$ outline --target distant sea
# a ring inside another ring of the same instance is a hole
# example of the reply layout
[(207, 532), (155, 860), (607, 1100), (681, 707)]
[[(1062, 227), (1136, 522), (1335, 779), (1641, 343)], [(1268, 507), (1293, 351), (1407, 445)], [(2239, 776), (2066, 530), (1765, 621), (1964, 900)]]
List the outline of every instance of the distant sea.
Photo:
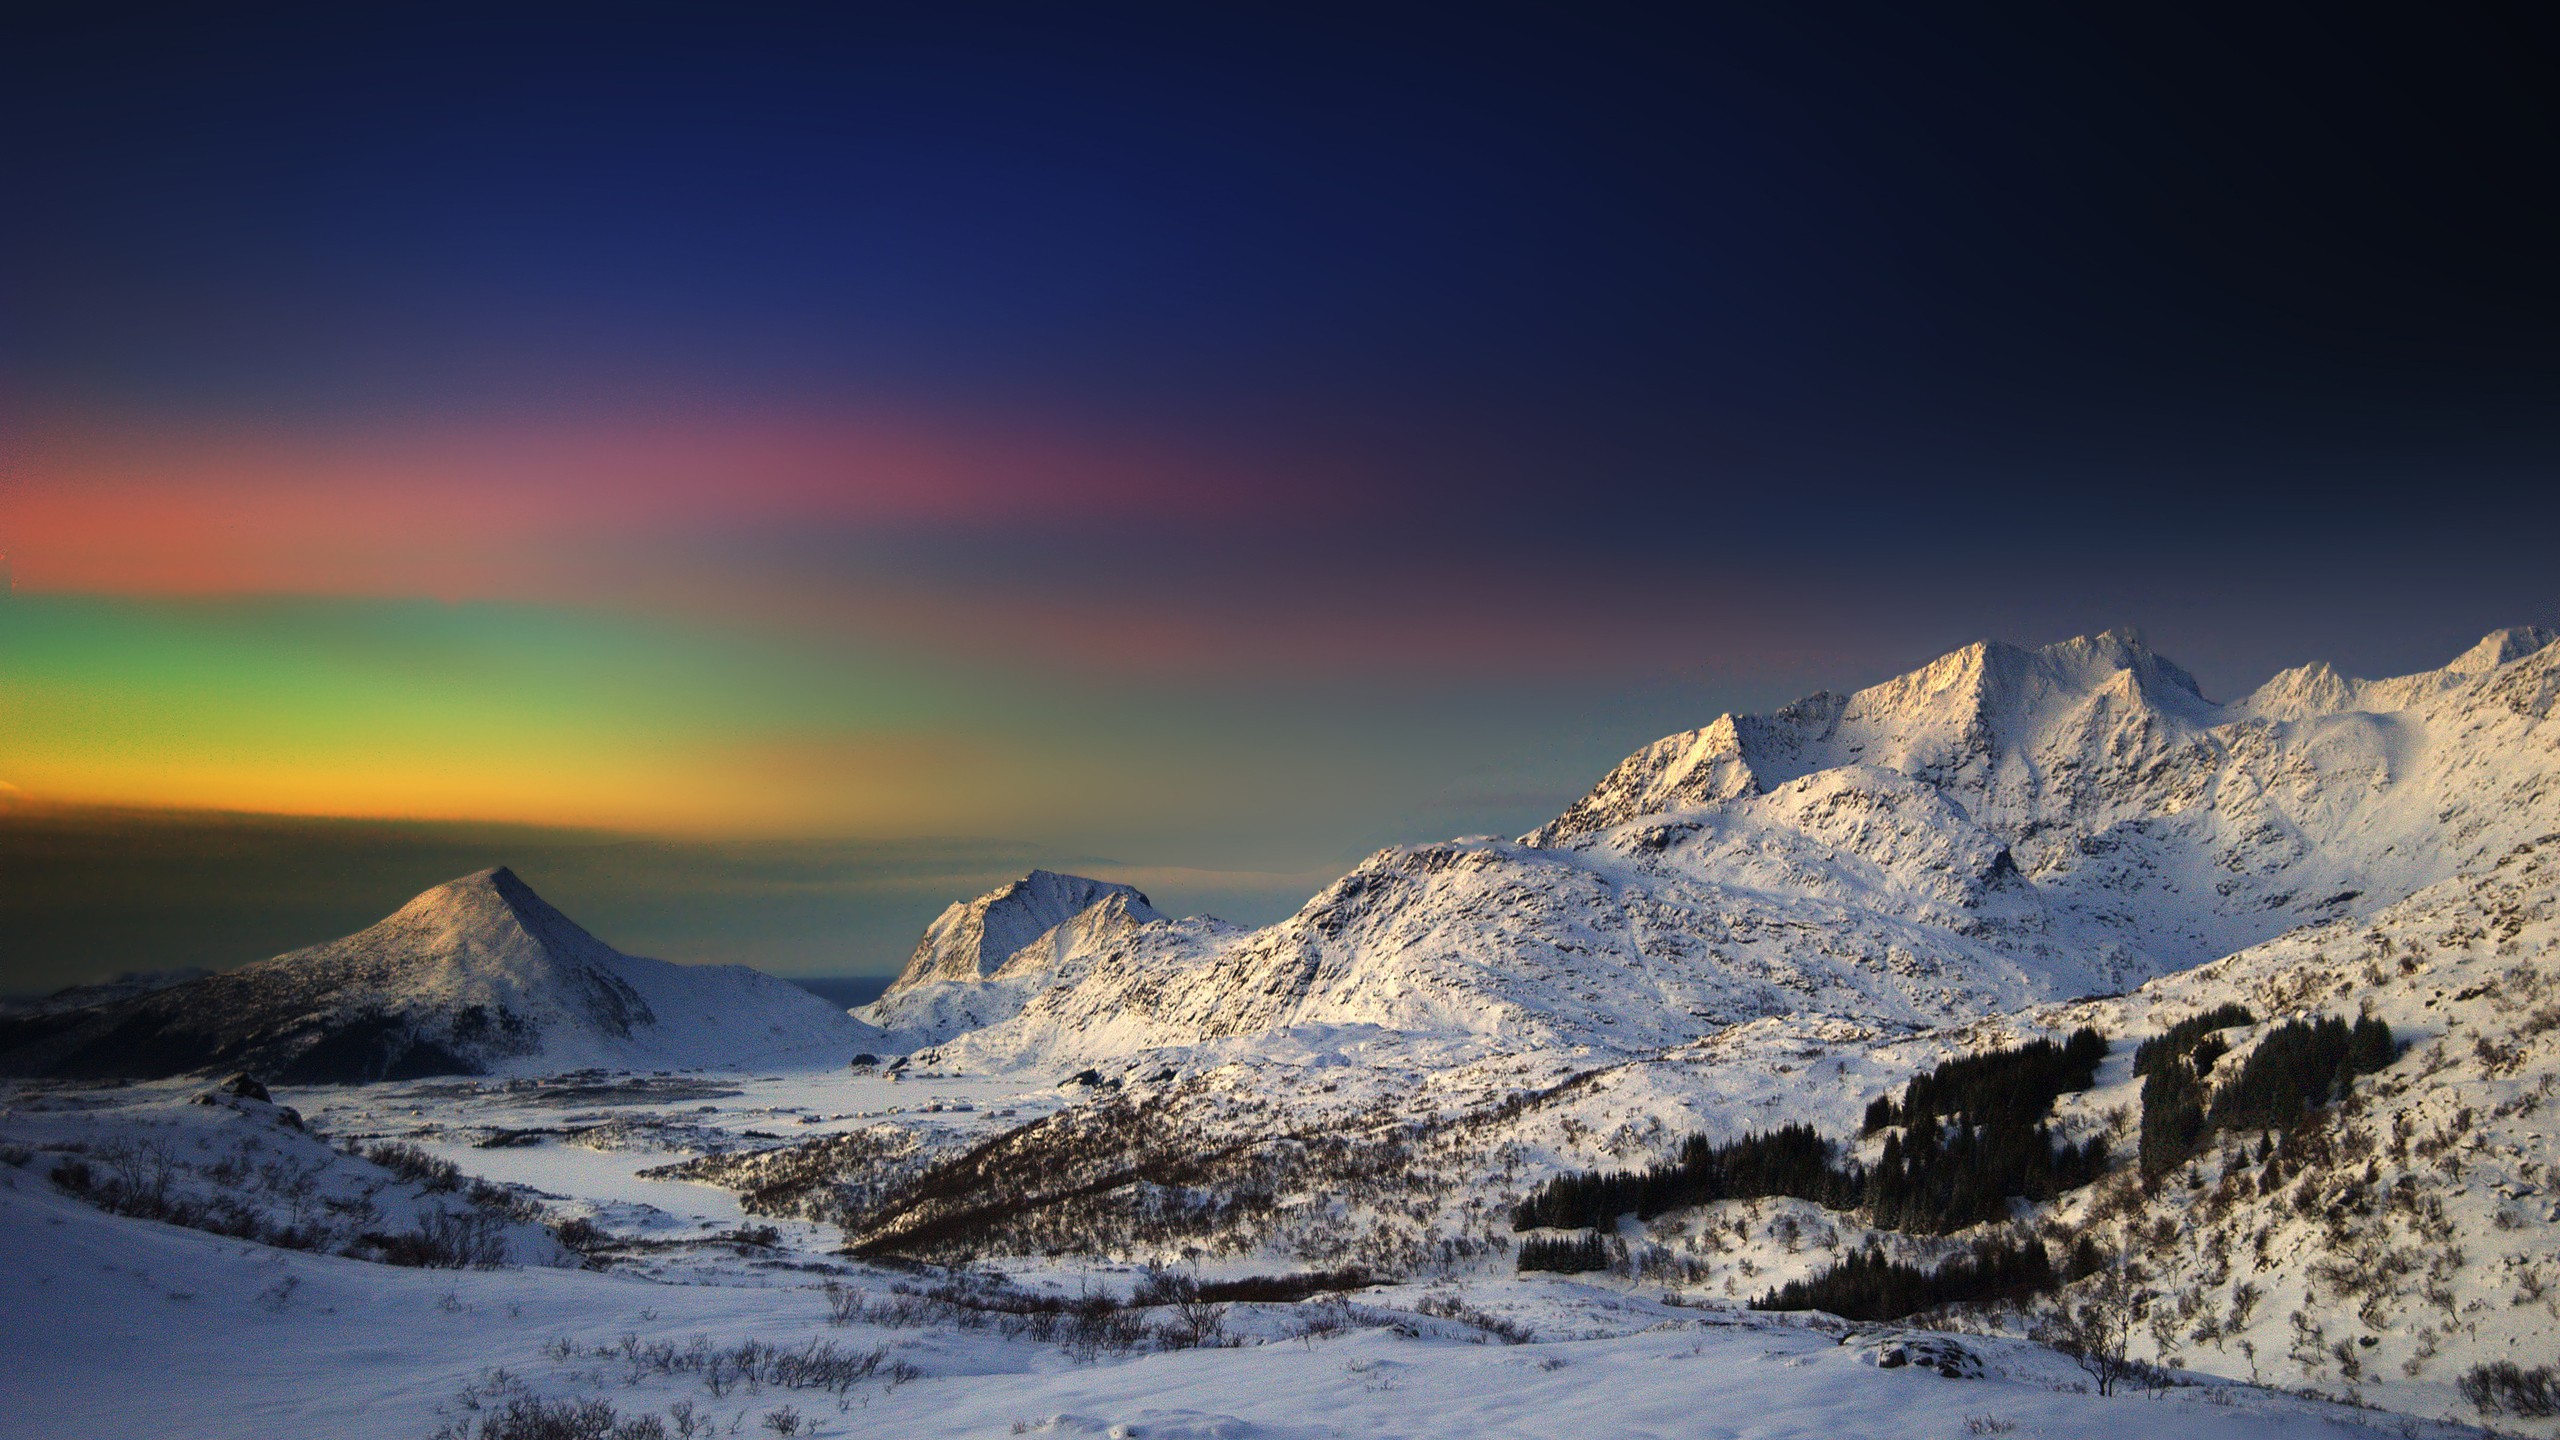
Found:
[(887, 976), (797, 976), (788, 978), (793, 983), (847, 1009), (859, 1007), (879, 998), (895, 977)]

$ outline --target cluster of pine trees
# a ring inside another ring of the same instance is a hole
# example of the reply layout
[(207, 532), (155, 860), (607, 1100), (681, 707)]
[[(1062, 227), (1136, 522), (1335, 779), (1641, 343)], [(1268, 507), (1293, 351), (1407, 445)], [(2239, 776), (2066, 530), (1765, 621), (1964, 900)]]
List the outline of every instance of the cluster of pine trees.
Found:
[(2103, 1141), (2056, 1145), (2044, 1121), (2056, 1096), (2089, 1087), (2107, 1041), (2086, 1028), (2058, 1046), (2047, 1040), (1950, 1062), (1912, 1081), (1899, 1105), (1887, 1098), (1868, 1109), (1869, 1130), (1902, 1123), (1874, 1167), (1838, 1160), (1832, 1143), (1801, 1122), (1719, 1143), (1703, 1135), (1691, 1136), (1672, 1160), (1640, 1172), (1592, 1171), (1560, 1175), (1534, 1190), (1513, 1211), (1515, 1229), (1610, 1227), (1625, 1213), (1648, 1219), (1671, 1210), (1722, 1200), (1787, 1196), (1841, 1210), (1870, 1209), (1881, 1227), (1941, 1235), (2004, 1216), (2013, 1195), (2044, 1201), (2098, 1178), (2106, 1163)]
[(2044, 1202), (2100, 1178), (2108, 1157), (2104, 1139), (2093, 1137), (2081, 1145), (2057, 1144), (2042, 1123), (1954, 1123), (1942, 1127), (1926, 1114), (1901, 1135), (1888, 1135), (1879, 1164), (1866, 1172), (1863, 1199), (1880, 1227), (1918, 1233), (1944, 1234), (2005, 1216), (2011, 1196)]
[(2099, 1031), (2083, 1027), (2059, 1045), (2043, 1038), (2019, 1047), (1951, 1060), (1909, 1081), (1899, 1102), (1891, 1095), (1879, 1097), (1867, 1107), (1862, 1134), (1872, 1134), (1893, 1125), (1916, 1126), (1929, 1119), (1963, 1115), (1976, 1124), (2033, 1125), (2043, 1118), (2060, 1095), (2092, 1088), (2097, 1067), (2109, 1048)]
[(1558, 1175), (1530, 1193), (1513, 1211), (1514, 1229), (1612, 1227), (1619, 1216), (1632, 1213), (1645, 1220), (1676, 1209), (1728, 1199), (1792, 1196), (1850, 1208), (1860, 1187), (1860, 1177), (1834, 1165), (1833, 1146), (1809, 1125), (1800, 1123), (1718, 1144), (1703, 1134), (1688, 1137), (1673, 1160), (1641, 1171), (1586, 1171)]
[(1806, 1280), (1791, 1281), (1750, 1302), (1760, 1310), (1819, 1310), (1854, 1320), (1874, 1322), (1894, 1320), (1945, 1304), (2021, 1300), (2055, 1287), (2059, 1277), (2042, 1243), (2035, 1240), (1986, 1239), (1932, 1271), (1888, 1259), (1878, 1247), (1859, 1251)]
[(2143, 1079), (2138, 1155), (2141, 1172), (2153, 1178), (2182, 1162), (2194, 1151), (2208, 1127), (2202, 1078), (2229, 1048), (2218, 1032), (2229, 1028), (2256, 1023), (2254, 1014), (2242, 1004), (2228, 1003), (2173, 1024), (2165, 1033), (2136, 1047), (2134, 1069)]
[(2254, 1021), (2246, 1007), (2227, 1005), (2185, 1021), (2136, 1051), (2136, 1071), (2144, 1077), (2139, 1161), (2145, 1175), (2158, 1177), (2188, 1160), (2212, 1130), (2292, 1130), (2312, 1111), (2336, 1098), (2355, 1076), (2387, 1068), (2398, 1050), (2386, 1022), (2367, 1016), (2350, 1023), (2334, 1017), (2286, 1022), (2268, 1033), (2233, 1078), (2207, 1093), (2204, 1078), (2228, 1048), (2216, 1031)]
[(1605, 1270), (1611, 1265), (1612, 1255), (1605, 1238), (1598, 1234), (1577, 1237), (1547, 1238), (1533, 1237), (1522, 1242), (1517, 1255), (1517, 1270), (1575, 1273)]

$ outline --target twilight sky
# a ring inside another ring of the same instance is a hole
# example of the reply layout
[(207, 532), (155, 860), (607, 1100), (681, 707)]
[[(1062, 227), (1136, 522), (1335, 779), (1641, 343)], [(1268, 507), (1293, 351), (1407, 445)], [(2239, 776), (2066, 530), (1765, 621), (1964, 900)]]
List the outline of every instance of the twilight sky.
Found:
[(208, 7), (35, 3), (0, 23), (0, 553), (0, 991), (155, 965), (235, 963), (362, 925), (427, 883), (501, 860), (626, 949), (820, 974), (891, 970), (934, 909), (1035, 862), (1137, 880), (1169, 907), (1269, 920), (1379, 843), (1532, 827), (1635, 744), (1733, 709), (1872, 682), (1983, 635), (2033, 643), (2131, 622), (2223, 696), (2311, 657), (2376, 675), (2440, 664), (2493, 625), (2560, 619), (2560, 30), (2534, 7), (2345, 7), (1753, 6), (1666, 23), (1648, 9), (709, 5)]

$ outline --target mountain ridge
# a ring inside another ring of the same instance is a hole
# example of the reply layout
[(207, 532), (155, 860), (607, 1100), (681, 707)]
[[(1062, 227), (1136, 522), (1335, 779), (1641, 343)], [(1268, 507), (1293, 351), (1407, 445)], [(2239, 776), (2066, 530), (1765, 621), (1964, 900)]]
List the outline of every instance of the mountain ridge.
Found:
[(994, 1066), (1217, 1041), (1312, 1024), (1460, 1033), (1492, 1046), (1555, 1045), (1618, 1053), (1677, 1042), (1703, 1027), (1802, 1011), (1920, 1028), (2132, 984), (2220, 957), (2298, 927), (2370, 912), (2560, 824), (2560, 756), (2543, 733), (2560, 667), (2550, 630), (2496, 630), (2440, 670), (2370, 682), (2302, 666), (2225, 705), (2127, 629), (2031, 649), (1982, 641), (1849, 696), (1824, 691), (1762, 716), (1729, 715), (1638, 749), (1551, 823), (1519, 838), (1388, 847), (1269, 928), (1188, 932), (1161, 919), (1114, 927), (1093, 946), (1026, 947), (1002, 986), (954, 981), (931, 1014), (893, 993), (865, 1014), (950, 1062)]

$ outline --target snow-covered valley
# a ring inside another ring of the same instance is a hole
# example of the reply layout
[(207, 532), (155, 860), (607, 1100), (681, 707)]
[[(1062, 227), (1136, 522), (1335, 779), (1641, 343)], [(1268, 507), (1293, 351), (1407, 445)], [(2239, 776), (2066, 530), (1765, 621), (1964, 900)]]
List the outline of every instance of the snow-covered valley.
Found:
[[(1040, 872), (944, 913), (884, 999), (849, 1018), (763, 978), (620, 957), (499, 870), (441, 886), (371, 931), (224, 976), (5, 1021), (0, 1206), (26, 1392), (5, 1433), (499, 1435), (506, 1414), (602, 1402), (628, 1433), (1302, 1435), (2430, 1433), (2450, 1425), (2560, 1434), (2532, 1387), (2560, 1358), (2560, 665), (2549, 632), (2498, 631), (2441, 670), (2369, 683), (2306, 666), (2224, 705), (2130, 635), (1960, 651), (1888, 684), (1671, 736), (1634, 754), (1539, 831), (1387, 849), (1270, 928), (1166, 917), (1131, 887)], [(2106, 1044), (2092, 1074), (2035, 1103), (2036, 1135), (2105, 1156), (2097, 1176), (1970, 1199), (1962, 1223), (1887, 1227), (1872, 1207), (1781, 1185), (1568, 1227), (1516, 1227), (1515, 1207), (1562, 1176), (1672, 1165), (1684, 1143), (1810, 1125), (1850, 1176), (1881, 1173), (1938, 1122), (1873, 1123), (1870, 1108), (1943, 1064), (2089, 1028)], [(1925, 1276), (1990, 1244), (2054, 1259), (2053, 1281), (1997, 1298), (1855, 1321), (1750, 1303), (1874, 1256)], [(2318, 1075), (2289, 1110), (2239, 1106), (2322, 1019), (2388, 1027), (2383, 1053)], [(2163, 1132), (2164, 1063), (2201, 1098), (2187, 1130)], [(1588, 1245), (1592, 1269), (1523, 1270), (1530, 1243)], [(2073, 1306), (2117, 1324), (2106, 1375)], [(246, 1066), (272, 1102), (211, 1087)], [(478, 1234), (457, 1267), (433, 1246)]]

